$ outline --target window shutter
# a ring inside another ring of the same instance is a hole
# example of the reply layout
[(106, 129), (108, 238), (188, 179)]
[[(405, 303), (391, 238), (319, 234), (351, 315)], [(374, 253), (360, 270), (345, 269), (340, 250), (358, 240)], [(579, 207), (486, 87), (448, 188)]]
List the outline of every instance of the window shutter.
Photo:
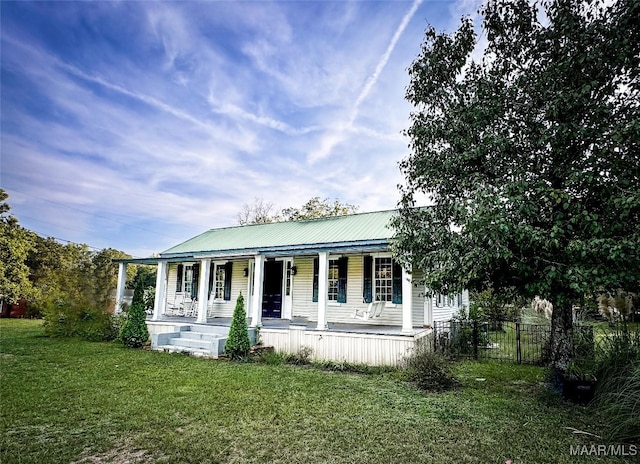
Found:
[(210, 272), (208, 286), (208, 292), (209, 298), (210, 298), (213, 291), (213, 287), (215, 278), (215, 265), (212, 261), (212, 263), (210, 263)]
[(199, 275), (200, 265), (201, 264), (197, 263), (193, 265), (192, 280), (192, 284), (191, 299), (197, 299), (198, 291)]
[(313, 290), (312, 301), (314, 302), (318, 302), (318, 291), (319, 269), (319, 258), (314, 258), (313, 265)]
[(184, 268), (183, 264), (178, 264), (177, 269), (177, 271), (176, 292), (181, 292), (182, 290), (183, 272)]
[(348, 263), (348, 257), (343, 257), (338, 260), (338, 288), (337, 303), (347, 303), (347, 285)]
[(372, 303), (372, 282), (373, 262), (373, 258), (370, 256), (363, 256), (363, 299), (365, 303)]
[(229, 301), (231, 298), (231, 293), (232, 271), (232, 262), (227, 262), (225, 265), (225, 270), (224, 293), (224, 300)]
[(402, 268), (399, 264), (394, 261), (392, 271), (393, 277), (392, 286), (393, 284), (392, 293), (392, 303), (397, 304), (402, 304)]

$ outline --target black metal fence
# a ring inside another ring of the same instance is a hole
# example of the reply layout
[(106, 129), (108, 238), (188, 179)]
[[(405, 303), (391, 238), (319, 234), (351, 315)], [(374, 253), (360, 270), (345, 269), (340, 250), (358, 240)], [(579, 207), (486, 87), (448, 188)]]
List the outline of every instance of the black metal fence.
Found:
[[(544, 363), (551, 331), (550, 324), (538, 324), (504, 321), (492, 321), (488, 322), (472, 321), (447, 321), (434, 323), (433, 328), (432, 341), (434, 350), (448, 353), (457, 358), (480, 359), (492, 359), (510, 361), (517, 363), (540, 364)], [(596, 342), (592, 325), (574, 325), (573, 334), (574, 358), (593, 359)]]
[(458, 358), (479, 359), (493, 359), (510, 361), (520, 363), (540, 364), (544, 362), (545, 352), (551, 332), (549, 324), (529, 324), (517, 322), (499, 321), (484, 322), (474, 321), (449, 321), (433, 323), (433, 349), (446, 352)]

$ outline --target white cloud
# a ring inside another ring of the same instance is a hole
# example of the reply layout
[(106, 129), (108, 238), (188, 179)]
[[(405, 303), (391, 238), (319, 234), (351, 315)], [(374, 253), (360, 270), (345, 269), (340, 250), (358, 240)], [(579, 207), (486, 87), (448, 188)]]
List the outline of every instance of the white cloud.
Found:
[(15, 200), (15, 210), (34, 224), (65, 238), (100, 246), (113, 246), (140, 256), (160, 251), (209, 228), (234, 224), (240, 207), (258, 195), (280, 207), (299, 206), (315, 195), (361, 205), (361, 211), (393, 208), (397, 200), (398, 162), (405, 154), (406, 142), (399, 133), (406, 124), (409, 108), (403, 98), (408, 60), (420, 44), (414, 19), (428, 2), (329, 2), (312, 3), (280, 2), (143, 3), (125, 2), (92, 9), (85, 3), (64, 4), (49, 19), (58, 36), (49, 38), (47, 29), (33, 27), (47, 15), (41, 4), (11, 4), (24, 14), (8, 15), (3, 7), (2, 182)]

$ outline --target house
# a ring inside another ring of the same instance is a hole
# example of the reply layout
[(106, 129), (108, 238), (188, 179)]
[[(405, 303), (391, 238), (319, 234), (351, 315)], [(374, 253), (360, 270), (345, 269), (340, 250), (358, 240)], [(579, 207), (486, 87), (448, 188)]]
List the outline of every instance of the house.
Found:
[(119, 262), (118, 307), (123, 294), (127, 263), (158, 264), (154, 311), (148, 323), (154, 349), (165, 349), (173, 345), (185, 350), (191, 345), (196, 353), (216, 355), (217, 341), (203, 346), (193, 340), (219, 337), (229, 325), (238, 295), (243, 294), (250, 327), (258, 329), (261, 342), (280, 351), (295, 353), (304, 346), (310, 347), (316, 359), (372, 364), (397, 364), (420, 338), (428, 334), (434, 321), (447, 320), (463, 306), (468, 306), (468, 292), (452, 296), (430, 295), (422, 284), (420, 271), (403, 269), (393, 258), (389, 248), (393, 232), (389, 225), (395, 211), (382, 211), (310, 220), (250, 225), (213, 229), (166, 250), (156, 258), (123, 260)]

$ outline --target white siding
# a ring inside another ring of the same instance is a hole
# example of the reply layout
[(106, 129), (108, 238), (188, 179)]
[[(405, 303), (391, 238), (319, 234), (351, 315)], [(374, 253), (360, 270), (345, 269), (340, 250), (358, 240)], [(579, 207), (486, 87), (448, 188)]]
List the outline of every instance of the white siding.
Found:
[[(327, 312), (327, 320), (331, 322), (346, 323), (363, 322), (359, 320), (354, 321), (353, 316), (355, 309), (366, 309), (368, 304), (363, 302), (363, 257), (360, 253), (350, 255), (329, 255), (330, 260), (342, 256), (348, 257), (347, 272), (347, 299), (346, 303), (329, 302)], [(313, 293), (313, 257), (296, 258), (294, 263), (297, 267), (298, 272), (294, 278), (293, 291), (293, 317), (306, 317), (311, 321), (317, 321), (317, 303), (312, 301)], [(367, 322), (374, 325), (393, 325), (402, 326), (402, 305), (388, 303), (385, 307), (380, 318)], [(418, 284), (414, 284), (412, 308), (413, 316), (413, 326), (422, 328), (424, 316), (424, 293)], [(420, 274), (413, 278), (420, 278)]]
[[(369, 305), (363, 302), (363, 256), (358, 253), (348, 255), (330, 255), (330, 259), (342, 256), (348, 257), (347, 290), (347, 303), (329, 303), (327, 311), (328, 323), (367, 323), (373, 325), (385, 325), (402, 326), (402, 305), (387, 303), (380, 317), (366, 322), (352, 319), (355, 309), (364, 309)], [(313, 293), (313, 265), (314, 257), (295, 257), (293, 263), (297, 267), (297, 272), (292, 281), (292, 295), (293, 305), (292, 314), (294, 318), (301, 317), (313, 322), (317, 321), (317, 303), (312, 301)], [(207, 317), (232, 317), (238, 295), (242, 292), (245, 298), (245, 308), (249, 314), (247, 297), (248, 277), (244, 277), (244, 269), (249, 267), (249, 260), (234, 260), (232, 270), (231, 299), (227, 301), (209, 301)], [(412, 313), (414, 327), (419, 328), (423, 326), (424, 318), (424, 290), (418, 282), (422, 275), (417, 271), (412, 277), (414, 282), (413, 286)], [(170, 263), (168, 267), (167, 298), (168, 307), (172, 305), (175, 300), (178, 263)], [(434, 320), (444, 320), (436, 318), (436, 311), (439, 318), (450, 318), (448, 314), (436, 308), (434, 300)]]
[(245, 312), (249, 314), (249, 310), (247, 304), (247, 299), (248, 277), (244, 277), (244, 269), (249, 267), (249, 260), (232, 261), (231, 299), (229, 300), (209, 300), (207, 315), (209, 317), (232, 317), (237, 298), (242, 292), (245, 303)]
[[(241, 292), (245, 298), (245, 310), (248, 311), (247, 304), (247, 294), (248, 277), (244, 277), (244, 270), (249, 264), (247, 260), (233, 261), (232, 271), (231, 292), (231, 299), (227, 301), (216, 301), (210, 300), (208, 304), (208, 317), (232, 317), (235, 306), (236, 300)], [(178, 263), (171, 263), (169, 267), (167, 283), (167, 301), (169, 308), (175, 302), (177, 275)]]
[(293, 276), (292, 295), (293, 304), (292, 313), (292, 317), (300, 317), (307, 318), (312, 321), (317, 321), (317, 303), (312, 301), (313, 293), (313, 257), (295, 257), (293, 264), (297, 269), (297, 274)]
[[(449, 302), (441, 305), (442, 306), (437, 306), (437, 298), (435, 295), (432, 300), (433, 310), (433, 322), (444, 321), (448, 321), (460, 311), (461, 307), (457, 303), (457, 297), (453, 303)], [(469, 305), (469, 296), (468, 291), (462, 291), (462, 307), (465, 307), (468, 311)]]

